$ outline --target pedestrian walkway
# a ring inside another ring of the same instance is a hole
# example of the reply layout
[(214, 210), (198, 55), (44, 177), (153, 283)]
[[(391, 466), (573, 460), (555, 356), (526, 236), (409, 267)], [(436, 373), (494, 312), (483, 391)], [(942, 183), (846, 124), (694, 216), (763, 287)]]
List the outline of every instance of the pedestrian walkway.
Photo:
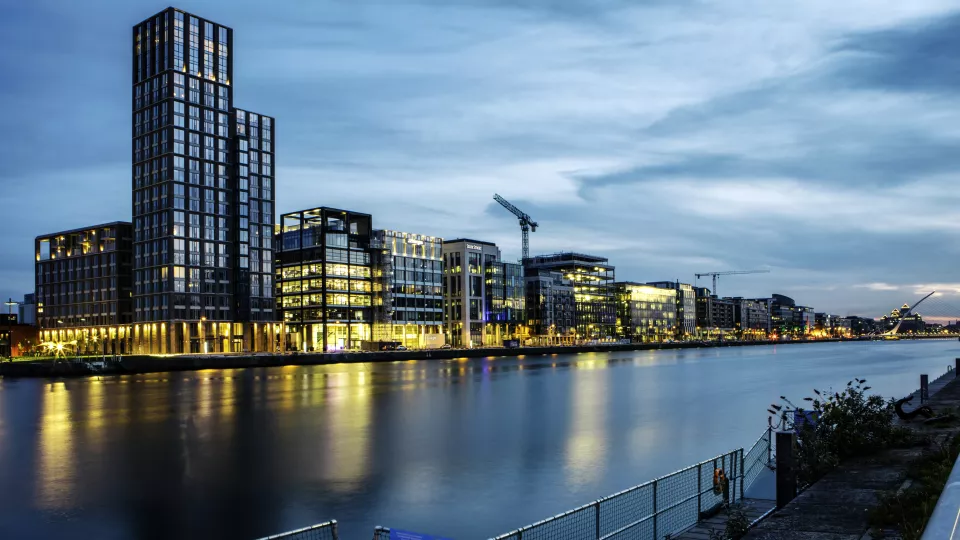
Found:
[[(724, 532), (726, 526), (727, 516), (725, 512), (721, 512), (716, 515), (706, 520), (702, 521), (696, 526), (677, 537), (677, 540), (710, 540), (712, 531)], [(742, 501), (742, 509), (746, 514), (748, 523), (752, 523), (768, 513), (775, 508), (775, 501), (766, 499), (755, 499), (747, 498)]]

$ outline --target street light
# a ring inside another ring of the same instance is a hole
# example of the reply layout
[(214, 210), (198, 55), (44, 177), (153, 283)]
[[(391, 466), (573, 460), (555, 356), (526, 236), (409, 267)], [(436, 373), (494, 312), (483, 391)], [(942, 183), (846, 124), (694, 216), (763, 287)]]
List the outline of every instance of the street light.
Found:
[(12, 310), (14, 306), (18, 305), (18, 302), (12, 300), (12, 296), (4, 303), (8, 308), (8, 314), (12, 314)]

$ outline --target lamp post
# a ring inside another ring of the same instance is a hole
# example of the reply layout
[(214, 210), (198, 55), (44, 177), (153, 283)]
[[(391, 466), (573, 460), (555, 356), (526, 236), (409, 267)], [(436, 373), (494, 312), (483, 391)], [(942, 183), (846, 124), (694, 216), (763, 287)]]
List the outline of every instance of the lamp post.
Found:
[(12, 311), (13, 307), (18, 305), (20, 303), (16, 301), (13, 301), (11, 296), (6, 302), (3, 303), (8, 307), (8, 314), (12, 315)]

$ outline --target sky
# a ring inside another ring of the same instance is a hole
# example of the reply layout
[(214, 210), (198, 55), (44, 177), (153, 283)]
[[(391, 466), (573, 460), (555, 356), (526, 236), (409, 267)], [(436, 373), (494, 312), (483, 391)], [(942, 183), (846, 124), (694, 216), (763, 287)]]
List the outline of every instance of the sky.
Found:
[[(765, 269), (770, 273), (720, 278), (719, 294), (763, 298), (775, 292), (831, 314), (878, 316), (936, 289), (946, 304), (960, 306), (957, 260), (960, 225), (960, 3), (935, 0), (903, 2), (808, 0), (793, 3), (764, 0), (321, 0), (183, 0), (175, 6), (234, 28), (234, 104), (276, 117), (277, 214), (322, 205), (372, 213), (375, 226), (450, 238), (464, 237), (497, 242), (506, 260), (520, 257), (520, 234), (516, 219), (491, 199), (497, 192), (540, 222), (530, 241), (532, 254), (573, 250), (609, 257), (619, 280), (695, 282), (696, 272)], [(36, 235), (131, 217), (131, 27), (168, 4), (126, 0), (6, 2), (0, 22), (0, 211), (0, 296), (17, 298), (33, 290), (33, 239)]]

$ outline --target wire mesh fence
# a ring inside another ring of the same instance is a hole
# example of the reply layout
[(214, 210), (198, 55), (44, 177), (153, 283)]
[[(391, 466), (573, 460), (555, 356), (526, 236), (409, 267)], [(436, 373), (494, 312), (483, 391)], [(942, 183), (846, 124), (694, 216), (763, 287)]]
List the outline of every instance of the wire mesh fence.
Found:
[[(767, 430), (747, 453), (740, 449), (716, 457), (569, 511), (499, 536), (495, 540), (657, 540), (670, 537), (696, 524), (704, 514), (714, 512), (722, 503), (734, 503), (742, 500), (744, 491), (760, 473), (759, 469), (751, 471), (747, 479), (747, 467), (755, 468), (768, 463), (768, 456), (772, 455), (770, 430)], [(374, 540), (382, 540), (375, 535)]]
[(743, 474), (744, 484), (747, 488), (752, 484), (762, 472), (764, 468), (772, 464), (774, 457), (772, 428), (768, 428), (745, 454), (743, 462)]
[(295, 530), (290, 531), (262, 538), (258, 540), (338, 540), (337, 524), (336, 519), (326, 522)]

